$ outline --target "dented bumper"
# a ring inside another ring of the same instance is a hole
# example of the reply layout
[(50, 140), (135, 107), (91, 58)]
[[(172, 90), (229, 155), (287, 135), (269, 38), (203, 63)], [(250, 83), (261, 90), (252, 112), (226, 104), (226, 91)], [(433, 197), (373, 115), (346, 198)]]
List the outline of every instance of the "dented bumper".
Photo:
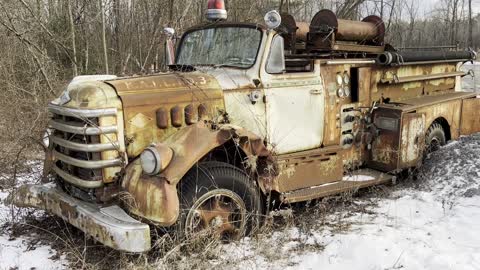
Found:
[(32, 207), (46, 210), (62, 218), (74, 226), (88, 234), (101, 243), (115, 249), (130, 252), (143, 252), (147, 251), (151, 248), (150, 229), (148, 225), (140, 222), (132, 218), (122, 209), (116, 205), (105, 207), (100, 207), (94, 204), (78, 200), (68, 195), (61, 191), (53, 185), (47, 184), (45, 185), (25, 185), (19, 188), (15, 193), (11, 195), (10, 201), (20, 207)]

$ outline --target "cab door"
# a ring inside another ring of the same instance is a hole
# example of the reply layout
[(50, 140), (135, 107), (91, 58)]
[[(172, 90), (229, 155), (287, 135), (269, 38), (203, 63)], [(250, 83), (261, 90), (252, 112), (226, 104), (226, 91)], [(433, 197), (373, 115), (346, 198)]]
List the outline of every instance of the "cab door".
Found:
[[(311, 62), (303, 67), (301, 61), (308, 61), (310, 60), (300, 59), (290, 67), (291, 61), (285, 64), (283, 44), (283, 38), (277, 35), (272, 38), (270, 50), (264, 60), (264, 64), (261, 69), (260, 75), (264, 89), (266, 104), (266, 115), (267, 139), (276, 154), (283, 154), (302, 151), (320, 147), (323, 140), (323, 136), (325, 100), (324, 91), (320, 75), (320, 64)], [(305, 67), (310, 70), (301, 70)]]

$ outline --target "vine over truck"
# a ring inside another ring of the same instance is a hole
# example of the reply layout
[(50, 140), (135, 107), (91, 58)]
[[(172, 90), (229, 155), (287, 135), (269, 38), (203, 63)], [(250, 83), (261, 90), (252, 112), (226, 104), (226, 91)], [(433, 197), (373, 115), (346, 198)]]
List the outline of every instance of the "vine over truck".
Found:
[(434, 150), (448, 141), (480, 130), (480, 120), (475, 114), (480, 108), (480, 100), (475, 93), (462, 91), (461, 77), (468, 75), (459, 68), (476, 57), (471, 51), (421, 50), (398, 50), (384, 43), (385, 26), (378, 16), (368, 16), (360, 22), (339, 19), (329, 10), (320, 10), (310, 23), (298, 22), (290, 15), (270, 11), (265, 17), (265, 25), (225, 22), (226, 13), (221, 0), (210, 0), (207, 15), (212, 21), (187, 30), (178, 42), (177, 51), (173, 52), (173, 39), (169, 41), (167, 55), (171, 59), (170, 71), (153, 75), (118, 78), (114, 76), (82, 76), (75, 78), (60, 96), (47, 106), (52, 116), (49, 123), (44, 184), (21, 186), (10, 198), (16, 206), (41, 208), (57, 215), (102, 243), (115, 249), (131, 252), (144, 252), (151, 248), (151, 226), (172, 227), (181, 235), (186, 237), (209, 230), (222, 237), (236, 238), (258, 226), (270, 200), (286, 203), (305, 201), (350, 190), (393, 181), (397, 173), (420, 165), (426, 151)]

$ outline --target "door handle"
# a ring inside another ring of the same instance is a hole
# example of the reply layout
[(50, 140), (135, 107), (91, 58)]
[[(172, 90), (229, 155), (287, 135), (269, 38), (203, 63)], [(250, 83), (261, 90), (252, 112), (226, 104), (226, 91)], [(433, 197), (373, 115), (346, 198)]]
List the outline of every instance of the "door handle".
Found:
[(313, 89), (309, 91), (311, 92), (310, 93), (314, 95), (321, 95), (323, 92), (321, 90)]

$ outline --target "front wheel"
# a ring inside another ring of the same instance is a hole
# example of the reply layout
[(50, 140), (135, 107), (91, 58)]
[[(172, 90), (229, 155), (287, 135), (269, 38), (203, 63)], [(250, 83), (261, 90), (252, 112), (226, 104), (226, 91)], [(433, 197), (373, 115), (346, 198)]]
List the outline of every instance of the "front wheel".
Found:
[(224, 240), (236, 240), (243, 236), (254, 228), (259, 224), (259, 217), (261, 206), (260, 195), (257, 188), (255, 187), (247, 174), (238, 168), (226, 163), (220, 162), (203, 162), (192, 168), (182, 180), (179, 187), (180, 205), (180, 214), (178, 227), (180, 235), (188, 238), (200, 233), (212, 234)]

